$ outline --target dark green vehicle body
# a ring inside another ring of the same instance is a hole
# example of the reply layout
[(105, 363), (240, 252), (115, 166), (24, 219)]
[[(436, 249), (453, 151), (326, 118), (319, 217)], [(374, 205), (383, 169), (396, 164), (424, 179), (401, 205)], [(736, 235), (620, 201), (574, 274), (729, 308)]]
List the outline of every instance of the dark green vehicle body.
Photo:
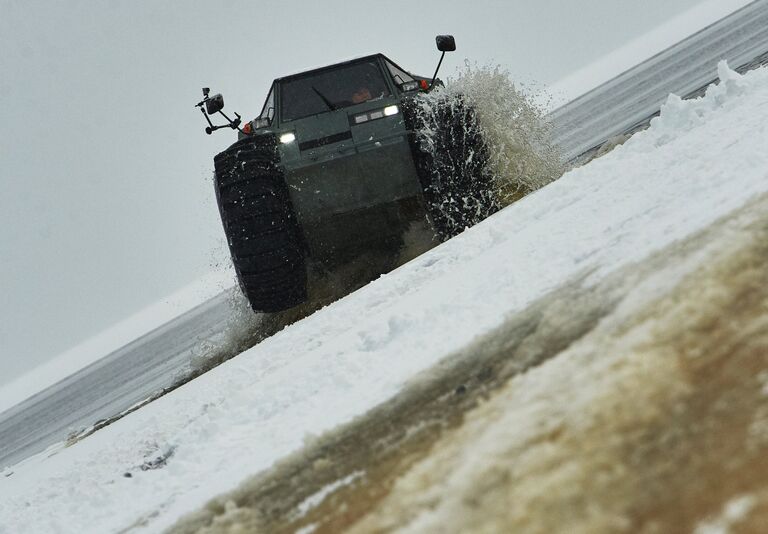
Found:
[[(426, 88), (426, 80), (409, 74), (381, 54), (377, 54), (275, 80), (261, 114), (252, 124), (254, 134), (273, 132), (279, 140), (278, 151), (291, 201), (305, 242), (308, 259), (327, 261), (346, 257), (370, 242), (387, 240), (402, 233), (409, 221), (423, 217), (422, 187), (415, 166), (403, 113), (403, 100)], [(358, 102), (353, 99), (353, 92), (366, 83), (369, 93)]]

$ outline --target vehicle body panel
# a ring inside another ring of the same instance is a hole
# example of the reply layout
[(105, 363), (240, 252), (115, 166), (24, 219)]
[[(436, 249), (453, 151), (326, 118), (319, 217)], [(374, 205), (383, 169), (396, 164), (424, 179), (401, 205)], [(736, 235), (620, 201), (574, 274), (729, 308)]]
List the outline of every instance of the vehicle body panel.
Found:
[[(424, 217), (422, 188), (414, 163), (407, 129), (402, 114), (402, 100), (417, 91), (403, 91), (401, 81), (412, 81), (416, 78), (380, 53), (276, 79), (271, 88), (259, 118), (269, 118), (269, 126), (261, 131), (273, 131), (278, 138), (289, 133), (296, 137), (293, 141), (279, 144), (280, 160), (291, 199), (310, 257), (341, 256), (345, 248), (358, 248), (362, 241), (380, 239), (387, 240), (405, 230), (408, 221)], [(377, 88), (371, 99), (358, 103), (343, 98), (344, 82), (351, 88), (356, 81), (345, 74), (374, 68), (378, 77), (366, 79)], [(286, 84), (291, 84), (292, 93), (313, 101), (300, 103), (304, 112), (319, 111), (302, 117), (302, 111), (290, 110), (296, 117), (285, 117)], [(332, 85), (338, 77), (340, 85)], [(392, 115), (384, 115), (386, 107)]]

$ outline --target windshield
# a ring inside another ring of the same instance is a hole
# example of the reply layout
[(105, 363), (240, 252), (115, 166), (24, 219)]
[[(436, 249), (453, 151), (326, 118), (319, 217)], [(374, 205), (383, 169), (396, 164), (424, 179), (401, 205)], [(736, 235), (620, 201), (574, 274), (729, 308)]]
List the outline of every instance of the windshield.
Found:
[(275, 91), (273, 86), (270, 90), (269, 94), (262, 109), (261, 113), (258, 118), (266, 118), (270, 120), (273, 118), (275, 110), (274, 107), (274, 95)]
[(316, 114), (339, 109), (356, 104), (389, 96), (390, 93), (376, 59), (370, 60), (305, 75), (281, 82), (281, 115), (284, 122)]

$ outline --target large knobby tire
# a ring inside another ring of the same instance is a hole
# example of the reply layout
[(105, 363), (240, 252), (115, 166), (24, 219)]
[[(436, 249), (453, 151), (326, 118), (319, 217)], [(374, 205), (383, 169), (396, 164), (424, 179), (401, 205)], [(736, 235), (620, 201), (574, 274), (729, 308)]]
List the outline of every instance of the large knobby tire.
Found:
[(443, 240), (449, 239), (499, 210), (501, 206), (494, 185), (494, 178), (489, 164), (490, 156), (489, 147), (482, 134), (475, 110), (464, 99), (455, 97), (430, 101), (428, 105), (417, 98), (404, 102), (403, 111), (415, 165), (421, 182), (427, 210), (439, 237)]
[(278, 312), (305, 302), (307, 294), (307, 276), (302, 242), (294, 211), (291, 204), (282, 170), (278, 165), (279, 157), (275, 135), (262, 135), (241, 139), (214, 158), (216, 196), (232, 259), (241, 288), (255, 312)]

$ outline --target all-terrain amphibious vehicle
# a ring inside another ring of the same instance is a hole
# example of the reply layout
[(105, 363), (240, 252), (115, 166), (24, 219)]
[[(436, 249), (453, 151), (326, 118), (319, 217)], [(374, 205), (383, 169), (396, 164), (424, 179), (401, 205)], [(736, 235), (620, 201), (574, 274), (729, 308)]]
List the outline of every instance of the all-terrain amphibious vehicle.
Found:
[[(444, 239), (456, 232), (454, 223), (476, 208), (466, 198), (480, 196), (487, 178), (487, 149), (473, 124), (473, 112), (469, 106), (453, 105), (427, 111), (439, 128), (426, 141), (416, 134), (423, 127), (426, 101), (422, 97), (441, 84), (436, 72), (431, 78), (413, 75), (383, 55), (377, 54), (275, 79), (259, 117), (243, 125), (238, 114), (232, 120), (222, 112), (223, 98), (204, 89), (204, 100), (198, 104), (208, 123), (207, 134), (219, 128), (238, 129), (238, 141), (214, 158), (216, 196), (236, 273), (243, 291), (255, 311), (276, 312), (298, 305), (307, 298), (307, 266), (315, 262), (331, 263), (380, 245), (397, 242), (412, 221), (428, 217), (438, 236)], [(443, 53), (456, 50), (453, 36), (437, 36), (437, 47)], [(208, 115), (220, 113), (228, 123), (215, 127)]]

